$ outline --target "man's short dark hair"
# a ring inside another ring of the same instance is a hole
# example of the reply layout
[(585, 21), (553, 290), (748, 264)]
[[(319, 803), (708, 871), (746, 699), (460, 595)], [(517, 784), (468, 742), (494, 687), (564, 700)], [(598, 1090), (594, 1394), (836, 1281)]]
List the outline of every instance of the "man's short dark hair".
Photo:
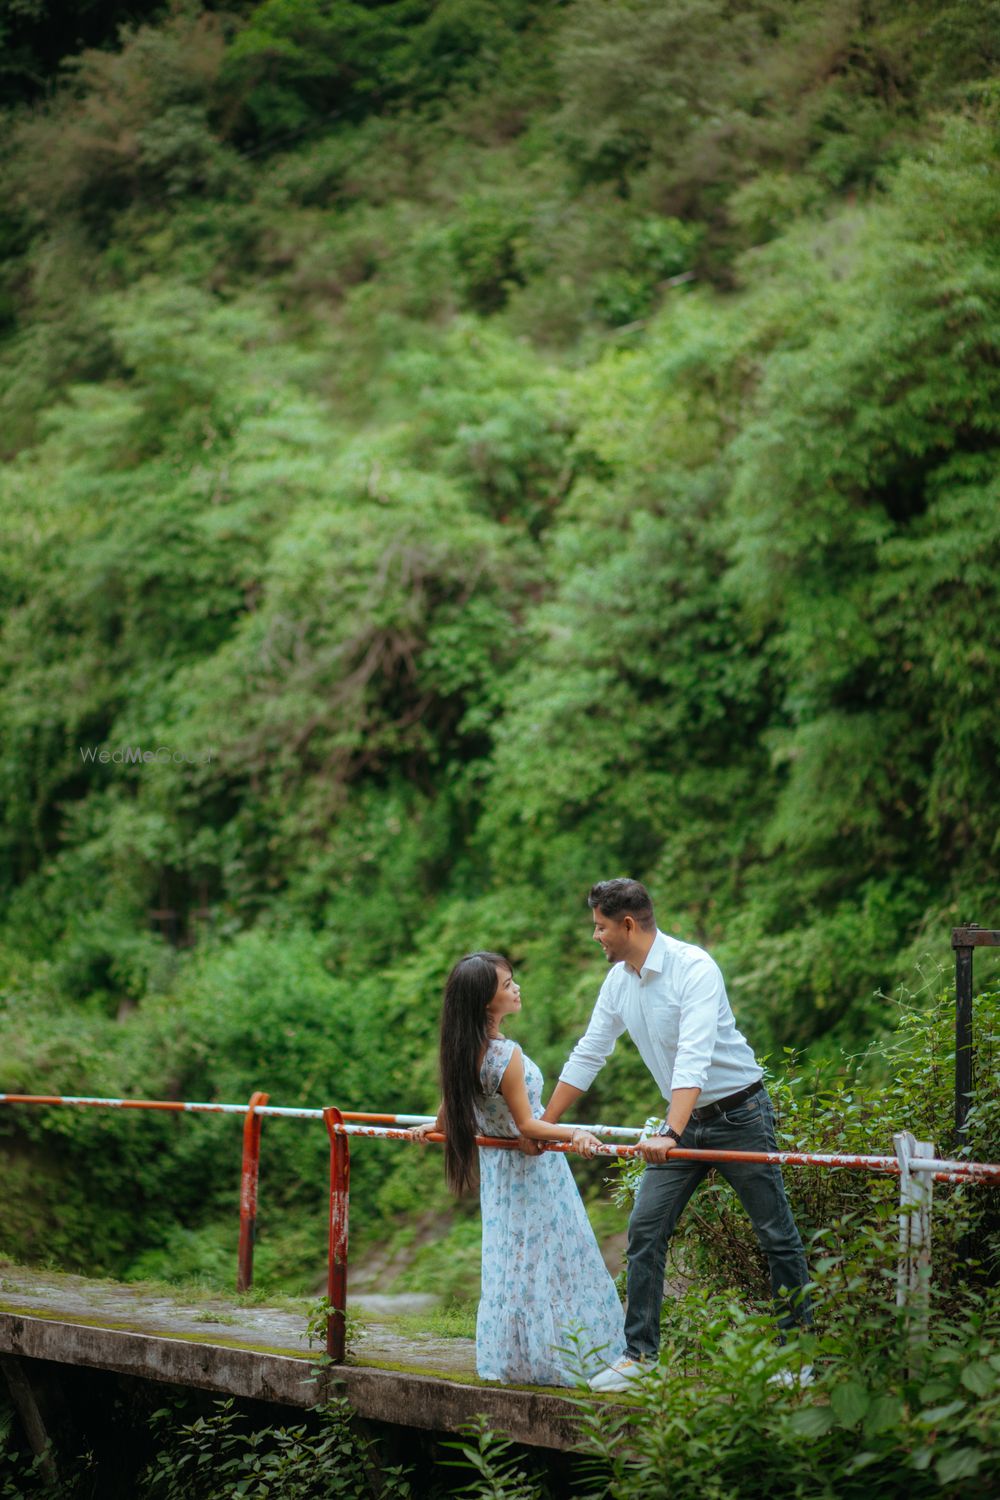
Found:
[(646, 888), (638, 881), (627, 878), (616, 878), (594, 884), (588, 896), (588, 905), (592, 910), (599, 908), (605, 916), (619, 921), (626, 915), (631, 915), (642, 929), (648, 930), (655, 927), (653, 904)]

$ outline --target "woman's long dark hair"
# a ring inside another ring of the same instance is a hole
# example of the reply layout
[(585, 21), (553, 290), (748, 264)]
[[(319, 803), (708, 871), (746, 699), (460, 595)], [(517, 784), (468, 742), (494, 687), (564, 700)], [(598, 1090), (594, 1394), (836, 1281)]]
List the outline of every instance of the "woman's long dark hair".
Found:
[(480, 1076), (481, 1055), (488, 1039), (487, 1007), (498, 989), (498, 970), (512, 971), (510, 961), (498, 953), (476, 952), (461, 959), (452, 970), (445, 987), (441, 1026), (440, 1065), (445, 1141), (445, 1169), (447, 1184), (457, 1195), (475, 1187), (477, 1179), (477, 1163), (475, 1103), (483, 1098)]

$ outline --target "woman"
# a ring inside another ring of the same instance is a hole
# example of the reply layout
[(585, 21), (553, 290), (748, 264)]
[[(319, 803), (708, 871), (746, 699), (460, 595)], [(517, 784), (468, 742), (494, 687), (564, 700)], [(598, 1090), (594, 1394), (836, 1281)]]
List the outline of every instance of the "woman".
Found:
[[(513, 1149), (481, 1148), (478, 1155), (483, 1231), (481, 1296), (477, 1319), (477, 1371), (480, 1377), (497, 1381), (557, 1385), (573, 1385), (615, 1362), (624, 1352), (622, 1308), (611, 1278), (607, 1272), (567, 1161), (560, 1152), (529, 1156)], [(440, 1056), (443, 1100), (436, 1121), (411, 1132), (420, 1138), (437, 1129), (445, 1134), (445, 1166), (448, 1185), (458, 1194), (476, 1185), (476, 1134), (543, 1141), (568, 1141), (584, 1156), (600, 1144), (589, 1131), (541, 1121), (542, 1073), (501, 1030), (505, 1018), (521, 1011), (520, 991), (506, 957), (482, 951), (461, 959), (447, 980), (442, 1017)]]

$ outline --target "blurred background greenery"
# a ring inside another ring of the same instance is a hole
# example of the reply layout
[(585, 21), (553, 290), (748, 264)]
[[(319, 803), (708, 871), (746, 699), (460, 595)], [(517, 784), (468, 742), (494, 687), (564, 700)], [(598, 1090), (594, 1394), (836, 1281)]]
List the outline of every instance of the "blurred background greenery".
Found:
[[(0, 9), (4, 157), (0, 169), (0, 793), (0, 1090), (240, 1100), (262, 1087), (274, 1103), (433, 1110), (436, 1027), (443, 976), (464, 950), (498, 946), (515, 958), (527, 1003), (516, 1033), (552, 1081), (603, 977), (583, 898), (593, 880), (627, 872), (648, 882), (662, 926), (719, 957), (741, 1026), (760, 1055), (796, 1048), (826, 1073), (896, 1025), (888, 994), (938, 992), (955, 921), (1000, 925), (997, 846), (1000, 541), (1000, 4), (954, 0), (388, 0), (274, 0), (230, 7), (6, 0)], [(240, 1126), (232, 1121), (3, 1110), (4, 1253), (114, 1274), (232, 1278)], [(271, 1121), (265, 1127), (259, 1279), (298, 1291), (322, 1277), (325, 1134)], [(436, 1157), (368, 1143), (354, 1152), (355, 1234), (382, 1242), (446, 1208)], [(634, 1051), (621, 1047), (587, 1100), (587, 1117), (639, 1122), (658, 1102)], [(125, 746), (170, 752), (163, 764), (99, 761)], [(458, 1216), (453, 1266), (476, 1254), (467, 1221)]]

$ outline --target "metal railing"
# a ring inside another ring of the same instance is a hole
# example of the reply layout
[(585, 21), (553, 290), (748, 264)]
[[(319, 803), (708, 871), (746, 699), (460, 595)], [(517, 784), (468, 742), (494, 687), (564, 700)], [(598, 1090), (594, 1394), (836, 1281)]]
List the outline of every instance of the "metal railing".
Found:
[[(350, 1137), (417, 1142), (408, 1129), (434, 1121), (431, 1116), (271, 1106), (266, 1093), (255, 1092), (247, 1104), (103, 1098), (82, 1096), (0, 1094), (0, 1105), (61, 1106), (240, 1115), (244, 1117), (237, 1292), (245, 1292), (252, 1286), (262, 1123), (266, 1117), (324, 1120), (330, 1147), (330, 1168), (327, 1351), (334, 1362), (343, 1362), (345, 1350), (349, 1224)], [(771, 1152), (673, 1149), (671, 1159), (708, 1163), (739, 1162), (866, 1171), (900, 1177), (899, 1253), (896, 1294), (897, 1305), (912, 1305), (918, 1314), (926, 1308), (930, 1273), (930, 1233), (934, 1181), (1000, 1186), (1000, 1164), (937, 1159), (932, 1143), (917, 1141), (909, 1131), (894, 1134), (895, 1156), (781, 1151)], [(645, 1128), (597, 1124), (582, 1127), (599, 1136), (639, 1138)], [(638, 1155), (635, 1144), (601, 1144), (594, 1155), (627, 1158)], [(477, 1145), (489, 1149), (519, 1149), (515, 1138), (476, 1137)], [(569, 1153), (573, 1148), (566, 1142), (538, 1142), (542, 1150)], [(433, 1131), (425, 1139), (440, 1144), (445, 1136)]]

